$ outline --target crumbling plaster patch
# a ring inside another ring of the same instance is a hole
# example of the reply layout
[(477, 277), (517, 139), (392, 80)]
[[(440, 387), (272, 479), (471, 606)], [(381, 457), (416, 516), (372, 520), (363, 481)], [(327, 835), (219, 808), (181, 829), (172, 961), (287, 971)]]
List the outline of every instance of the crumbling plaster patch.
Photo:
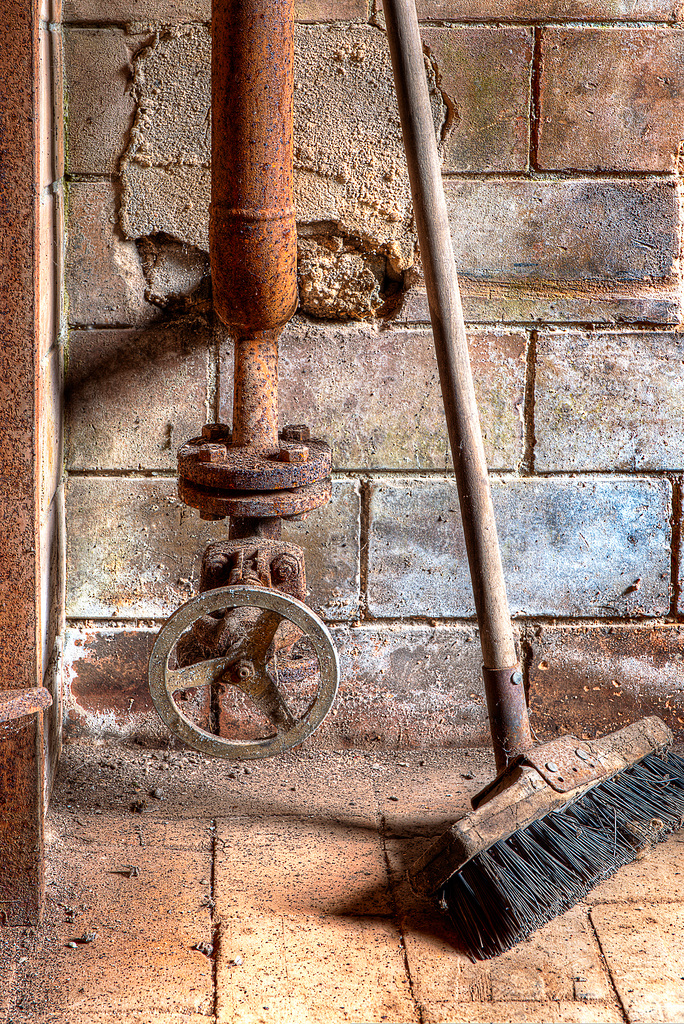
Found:
[[(416, 235), (386, 36), (375, 27), (354, 25), (344, 27), (296, 26), (294, 128), (295, 203), (302, 242), (300, 252), (300, 284), (303, 311), (319, 317), (362, 318), (382, 310), (403, 272), (414, 264)], [(134, 58), (134, 93), (138, 107), (128, 146), (121, 160), (122, 191), (121, 226), (129, 239), (162, 235), (208, 252), (211, 134), (210, 34), (205, 26), (195, 25), (166, 30)], [(437, 87), (433, 65), (427, 62), (436, 132), (440, 138), (447, 124), (447, 108)]]

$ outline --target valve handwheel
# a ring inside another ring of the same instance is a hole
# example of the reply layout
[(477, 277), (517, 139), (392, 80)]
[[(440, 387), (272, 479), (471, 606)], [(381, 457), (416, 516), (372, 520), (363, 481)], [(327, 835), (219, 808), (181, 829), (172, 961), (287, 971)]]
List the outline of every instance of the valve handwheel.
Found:
[[(257, 759), (275, 755), (300, 743), (319, 726), (332, 706), (338, 688), (339, 668), (337, 653), (327, 627), (307, 606), (297, 599), (267, 588), (240, 585), (205, 591), (182, 606), (162, 627), (154, 643), (149, 664), (150, 691), (157, 711), (169, 729), (190, 746), (208, 755), (230, 759)], [(229, 739), (203, 729), (190, 719), (176, 703), (175, 694), (217, 685), (231, 685), (246, 694), (272, 725), (271, 734), (257, 739)], [(225, 656), (202, 661), (182, 668), (171, 668), (169, 664), (178, 640), (202, 617), (239, 608), (258, 608), (262, 612)], [(294, 713), (278, 680), (277, 658), (273, 658), (273, 642), (278, 627), (283, 620), (293, 623), (312, 646), (318, 661), (319, 675), (316, 695), (299, 717)]]

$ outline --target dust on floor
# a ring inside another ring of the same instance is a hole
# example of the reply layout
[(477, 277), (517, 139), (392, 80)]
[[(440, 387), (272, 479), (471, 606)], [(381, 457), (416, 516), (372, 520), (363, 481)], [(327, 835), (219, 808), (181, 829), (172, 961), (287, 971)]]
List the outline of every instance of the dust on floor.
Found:
[(0, 929), (0, 1021), (17, 1024), (281, 1024), (500, 1022), (684, 1022), (684, 834), (676, 835), (596, 889), (584, 901), (499, 959), (474, 965), (459, 951), (438, 911), (412, 897), (403, 879), (405, 866), (440, 828), (468, 809), (467, 798), (493, 775), (489, 751), (293, 753), (269, 761), (231, 764), (208, 761), (198, 754), (76, 742), (65, 748), (47, 825), (47, 899), (44, 923), (37, 929)]

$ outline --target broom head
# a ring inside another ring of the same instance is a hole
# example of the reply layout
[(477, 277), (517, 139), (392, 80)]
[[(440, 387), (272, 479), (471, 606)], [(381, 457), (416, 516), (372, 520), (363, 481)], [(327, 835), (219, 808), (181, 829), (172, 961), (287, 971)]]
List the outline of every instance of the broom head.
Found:
[(439, 894), (440, 907), (448, 913), (473, 960), (500, 954), (581, 899), (589, 890), (637, 856), (642, 849), (666, 837), (684, 823), (684, 760), (669, 752), (674, 735), (658, 717), (649, 717), (600, 739), (589, 741), (567, 736), (537, 746), (514, 759), (494, 781), (472, 799), (473, 812), (460, 819), (429, 848), (408, 872), (409, 883), (421, 895)]

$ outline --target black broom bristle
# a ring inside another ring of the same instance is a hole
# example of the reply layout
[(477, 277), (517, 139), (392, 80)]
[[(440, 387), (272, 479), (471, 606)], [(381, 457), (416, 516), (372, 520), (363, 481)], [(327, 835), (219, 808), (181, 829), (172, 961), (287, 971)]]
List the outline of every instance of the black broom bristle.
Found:
[(664, 839), (684, 824), (684, 759), (670, 752), (660, 755), (652, 754), (588, 791), (584, 796), (493, 845), (467, 862), (440, 890), (440, 907), (448, 912), (473, 961), (499, 955), (580, 900), (589, 890), (633, 860), (644, 847)]

